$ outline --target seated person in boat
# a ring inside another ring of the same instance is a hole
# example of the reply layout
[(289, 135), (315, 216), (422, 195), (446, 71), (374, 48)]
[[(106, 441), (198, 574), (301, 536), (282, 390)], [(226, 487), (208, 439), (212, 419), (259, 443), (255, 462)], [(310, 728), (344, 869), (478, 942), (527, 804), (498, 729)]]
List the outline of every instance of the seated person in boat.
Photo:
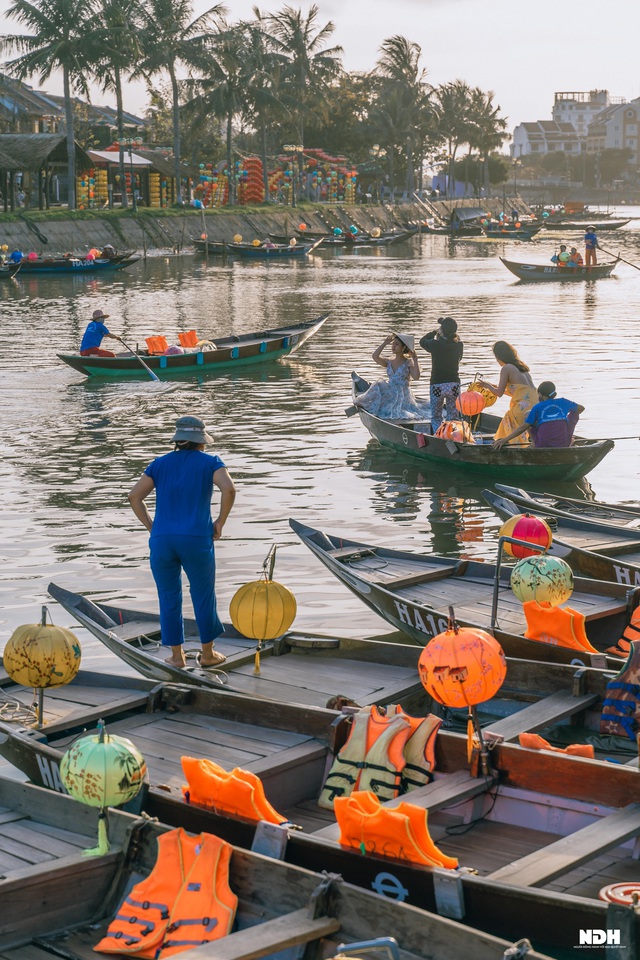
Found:
[(555, 385), (548, 380), (539, 385), (538, 390), (539, 401), (528, 413), (524, 424), (514, 430), (510, 435), (494, 441), (493, 448), (498, 449), (528, 429), (534, 442), (534, 447), (557, 448), (571, 446), (575, 427), (580, 415), (585, 410), (584, 406), (563, 398), (558, 398)]
[(581, 267), (585, 264), (582, 256), (575, 246), (571, 248), (570, 255), (568, 263), (568, 266), (573, 267)]
[[(420, 379), (420, 368), (414, 348), (414, 336), (409, 334), (389, 334), (371, 355), (377, 364), (386, 368), (388, 379), (377, 381), (353, 401), (356, 407), (362, 408), (371, 414), (383, 419), (424, 419), (429, 417), (430, 411), (428, 406), (417, 401), (410, 387), (410, 381)], [(390, 344), (393, 356), (389, 359), (381, 357), (384, 348)]]
[(100, 254), (100, 259), (113, 259), (116, 255), (115, 248), (111, 244), (107, 244), (103, 249)]
[(271, 250), (272, 249), (276, 249), (276, 244), (269, 238), (271, 237), (267, 237), (264, 242), (264, 245), (265, 249)]
[(106, 326), (102, 321), (110, 317), (99, 309), (93, 312), (92, 319), (89, 323), (84, 333), (80, 348), (80, 356), (94, 356), (111, 358), (115, 357), (115, 353), (101, 349), (101, 343), (104, 337), (120, 341), (120, 338), (110, 332)]
[(570, 260), (570, 254), (567, 250), (567, 246), (561, 243), (559, 253), (551, 257), (551, 261), (559, 267), (566, 267)]

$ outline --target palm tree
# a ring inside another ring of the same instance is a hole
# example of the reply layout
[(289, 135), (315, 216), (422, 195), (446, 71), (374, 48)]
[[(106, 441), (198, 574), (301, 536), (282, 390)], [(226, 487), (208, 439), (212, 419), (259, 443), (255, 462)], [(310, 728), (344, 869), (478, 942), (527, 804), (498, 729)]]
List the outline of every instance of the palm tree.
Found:
[(493, 103), (494, 94), (492, 91), (484, 92), (479, 88), (475, 88), (471, 91), (470, 114), (470, 129), (468, 133), (470, 152), (475, 149), (484, 165), (484, 182), (485, 192), (488, 196), (490, 187), (489, 178), (489, 155), (500, 148), (507, 137), (507, 120), (500, 115), (500, 106)]
[(462, 80), (456, 80), (439, 86), (434, 93), (434, 104), (437, 117), (437, 130), (441, 139), (445, 141), (447, 150), (446, 159), (448, 170), (448, 185), (452, 185), (454, 166), (457, 152), (461, 145), (469, 142), (472, 92), (468, 84)]
[[(122, 81), (125, 74), (132, 72), (140, 54), (137, 36), (142, 14), (138, 0), (99, 0), (98, 16), (99, 20), (98, 33), (96, 37), (100, 54), (93, 71), (103, 90), (114, 92), (116, 99), (116, 117), (118, 140), (124, 139), (124, 114)], [(124, 148), (120, 144), (119, 157), (121, 184), (125, 184)], [(122, 208), (128, 208), (127, 190), (122, 188)]]
[(381, 47), (381, 55), (377, 62), (376, 73), (383, 78), (381, 99), (386, 100), (392, 96), (396, 103), (398, 132), (403, 138), (407, 165), (406, 190), (409, 196), (414, 192), (414, 149), (417, 141), (424, 139), (426, 125), (431, 118), (429, 106), (429, 97), (431, 89), (426, 82), (426, 70), (420, 66), (421, 48), (417, 43), (407, 40), (404, 36), (397, 35), (385, 40)]
[(226, 12), (222, 4), (215, 5), (201, 15), (192, 20), (192, 0), (145, 0), (140, 41), (143, 56), (135, 73), (149, 77), (166, 71), (169, 75), (172, 94), (173, 142), (177, 202), (182, 203), (181, 169), (180, 88), (177, 75), (178, 66), (182, 64), (191, 69), (202, 63), (206, 54), (214, 21)]
[(35, 76), (43, 84), (54, 71), (61, 70), (63, 77), (68, 169), (68, 205), (70, 210), (75, 209), (76, 187), (74, 121), (72, 92), (76, 92), (89, 99), (88, 78), (96, 53), (94, 42), (96, 23), (96, 0), (15, 0), (6, 15), (18, 22), (30, 32), (0, 38), (0, 51), (16, 50), (20, 55), (6, 64), (7, 71), (19, 79)]
[(341, 55), (343, 51), (341, 45), (325, 49), (325, 44), (336, 28), (332, 20), (320, 27), (317, 23), (319, 12), (317, 5), (312, 4), (305, 19), (301, 10), (286, 6), (279, 12), (267, 17), (280, 51), (286, 58), (286, 65), (282, 77), (282, 84), (292, 104), (298, 142), (304, 145), (305, 113), (314, 108), (321, 108), (327, 83), (341, 72)]
[(232, 26), (221, 20), (219, 31), (210, 45), (207, 54), (199, 60), (199, 71), (202, 75), (185, 83), (185, 89), (190, 92), (184, 109), (192, 124), (196, 125), (212, 114), (226, 121), (226, 138), (227, 170), (229, 185), (229, 205), (235, 202), (235, 170), (232, 147), (233, 121), (243, 108), (245, 101), (244, 88), (248, 70), (246, 29), (244, 24)]

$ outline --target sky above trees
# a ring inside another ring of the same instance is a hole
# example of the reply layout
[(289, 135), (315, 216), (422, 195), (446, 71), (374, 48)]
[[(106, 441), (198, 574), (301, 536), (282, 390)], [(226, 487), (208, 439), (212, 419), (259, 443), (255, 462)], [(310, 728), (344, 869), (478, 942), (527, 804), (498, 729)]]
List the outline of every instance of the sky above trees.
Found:
[[(611, 94), (629, 99), (640, 96), (640, 74), (637, 68), (637, 39), (640, 34), (639, 0), (620, 0), (609, 7), (598, 0), (581, 0), (577, 5), (559, 5), (557, 0), (539, 0), (529, 5), (510, 0), (316, 0), (322, 22), (332, 19), (337, 27), (331, 42), (344, 46), (344, 67), (349, 70), (372, 70), (383, 39), (398, 33), (419, 44), (430, 84), (437, 85), (462, 77), (471, 84), (495, 92), (495, 100), (507, 117), (510, 130), (521, 121), (549, 118), (555, 90), (608, 89)], [(230, 21), (251, 17), (254, 6), (271, 13), (284, 6), (284, 0), (226, 0)], [(127, 107), (142, 113), (147, 102), (144, 84), (131, 85), (128, 90)], [(15, 33), (17, 26), (3, 17), (10, 0), (0, 0), (0, 33)], [(208, 0), (194, 0), (194, 13), (200, 13), (212, 5)], [(47, 86), (53, 92), (61, 92), (61, 83), (53, 79)], [(97, 102), (105, 101), (105, 95), (96, 89), (92, 98)], [(290, 5), (307, 10), (310, 3), (293, 1)]]

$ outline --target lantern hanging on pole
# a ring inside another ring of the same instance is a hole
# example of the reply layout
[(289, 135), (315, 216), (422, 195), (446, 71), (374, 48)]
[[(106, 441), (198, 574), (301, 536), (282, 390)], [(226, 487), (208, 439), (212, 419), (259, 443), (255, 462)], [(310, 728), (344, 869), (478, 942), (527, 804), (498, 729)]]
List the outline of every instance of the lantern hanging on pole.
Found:
[(465, 416), (472, 417), (476, 416), (482, 412), (486, 405), (486, 401), (484, 397), (481, 393), (472, 390), (468, 390), (461, 393), (455, 402), (456, 407), (461, 414)]
[(474, 730), (480, 747), (483, 773), (489, 772), (488, 754), (484, 745), (477, 716), (476, 705), (493, 697), (501, 687), (506, 675), (507, 666), (503, 651), (496, 639), (485, 631), (477, 628), (460, 628), (456, 622), (453, 608), (449, 606), (449, 623), (446, 631), (435, 636), (422, 651), (418, 665), (419, 677), (426, 690), (438, 703), (454, 708), (468, 708), (468, 759), (472, 756)]
[(81, 648), (79, 640), (71, 630), (46, 623), (47, 607), (43, 605), (40, 624), (30, 624), (19, 626), (13, 633), (5, 647), (3, 658), (5, 670), (14, 682), (38, 689), (37, 727), (42, 728), (44, 692), (46, 688), (64, 686), (73, 680), (79, 669), (81, 661)]
[[(549, 526), (543, 519), (527, 514), (519, 514), (512, 517), (500, 528), (499, 537), (508, 537), (528, 542), (547, 549), (552, 545), (552, 534)], [(530, 550), (519, 544), (504, 543), (504, 552), (518, 559), (527, 557), (540, 556), (540, 550)]]
[(98, 845), (82, 852), (87, 856), (106, 854), (110, 847), (107, 830), (107, 807), (125, 804), (136, 796), (144, 784), (147, 774), (145, 760), (136, 746), (126, 738), (106, 733), (104, 721), (100, 720), (97, 725), (97, 733), (78, 739), (63, 756), (60, 763), (60, 776), (65, 787), (73, 798), (86, 805), (99, 808)]
[(263, 563), (263, 575), (259, 580), (251, 582), (241, 587), (232, 598), (229, 610), (232, 623), (235, 629), (244, 636), (258, 641), (255, 662), (254, 675), (260, 675), (260, 654), (262, 642), (282, 636), (291, 626), (296, 616), (297, 604), (294, 596), (288, 588), (273, 580), (273, 575), (276, 557), (276, 547), (274, 544)]
[(574, 582), (571, 567), (561, 558), (544, 555), (524, 557), (516, 563), (511, 572), (510, 583), (514, 595), (523, 603), (533, 600), (540, 604), (547, 603), (553, 607), (558, 606), (569, 599), (573, 591)]

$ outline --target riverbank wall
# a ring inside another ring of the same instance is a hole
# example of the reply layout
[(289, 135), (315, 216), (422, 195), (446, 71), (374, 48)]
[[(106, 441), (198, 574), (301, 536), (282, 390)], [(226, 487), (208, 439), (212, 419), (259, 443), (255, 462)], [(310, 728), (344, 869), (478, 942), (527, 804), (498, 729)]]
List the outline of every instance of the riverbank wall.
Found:
[(509, 212), (515, 208), (522, 214), (529, 209), (521, 198), (494, 199), (472, 199), (395, 205), (322, 205), (300, 208), (274, 206), (243, 212), (242, 208), (218, 209), (207, 211), (154, 211), (142, 209), (135, 214), (129, 211), (82, 211), (82, 217), (63, 219), (57, 210), (55, 219), (40, 215), (36, 218), (27, 213), (0, 220), (0, 243), (27, 253), (51, 254), (70, 252), (80, 253), (91, 248), (112, 244), (117, 250), (130, 249), (146, 255), (188, 252), (193, 249), (193, 239), (206, 234), (210, 240), (232, 241), (237, 234), (247, 242), (274, 234), (295, 235), (304, 223), (309, 233), (331, 231), (337, 228), (346, 230), (354, 224), (359, 231), (402, 229), (418, 225), (434, 214), (445, 218), (454, 207), (480, 207), (496, 216), (504, 208)]

